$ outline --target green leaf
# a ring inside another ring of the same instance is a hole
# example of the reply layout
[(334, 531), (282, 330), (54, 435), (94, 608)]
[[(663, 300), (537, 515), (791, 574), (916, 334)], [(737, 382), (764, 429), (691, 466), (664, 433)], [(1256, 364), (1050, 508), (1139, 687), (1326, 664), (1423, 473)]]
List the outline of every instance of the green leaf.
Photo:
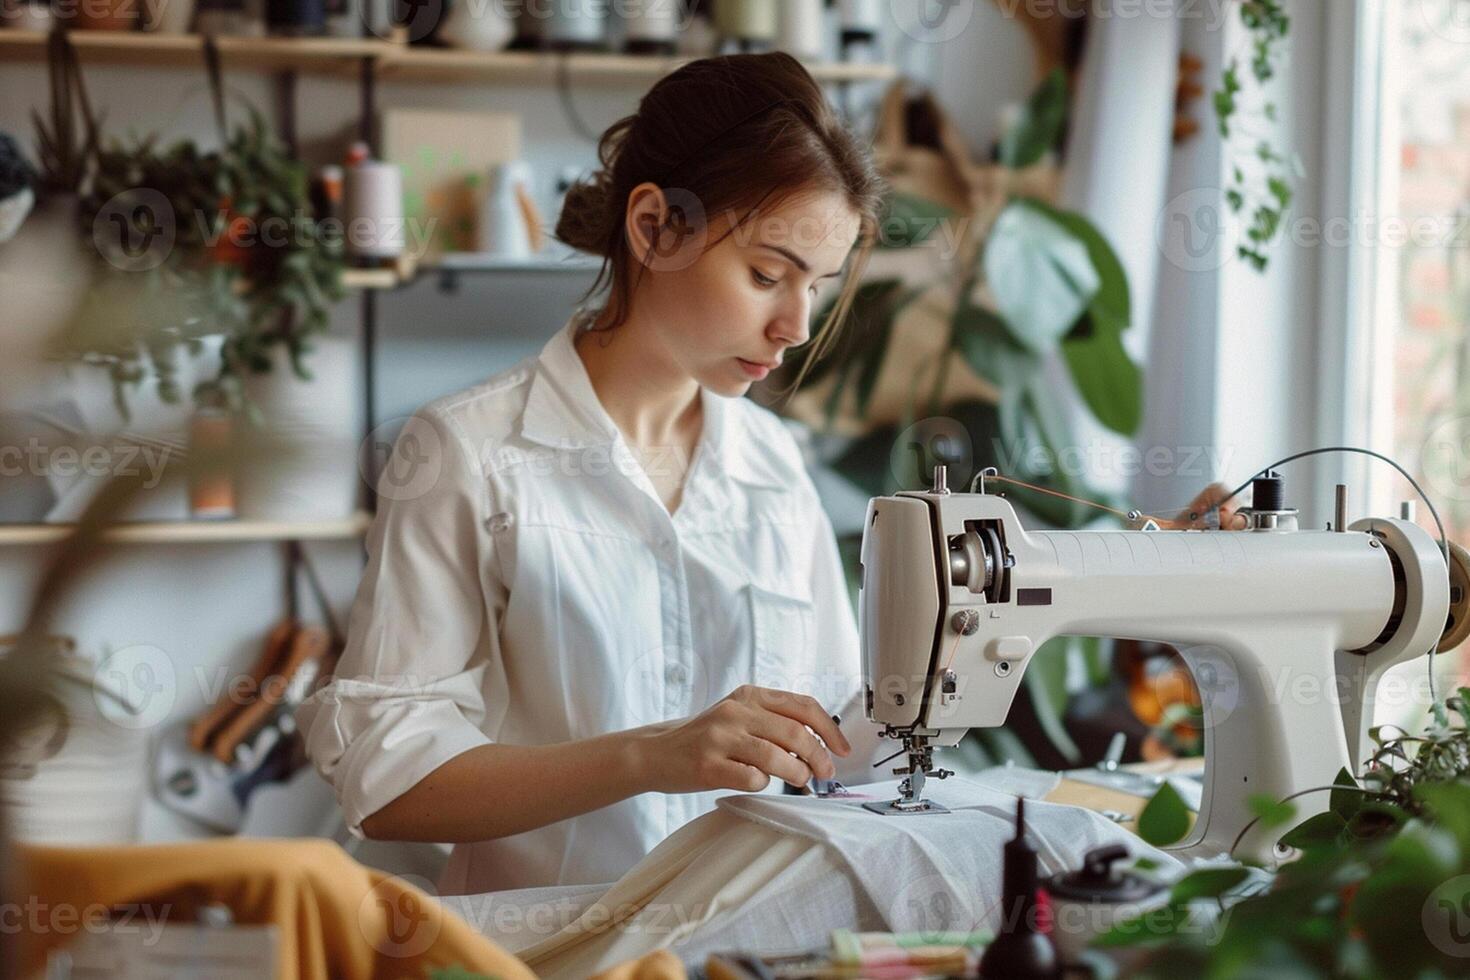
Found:
[(1021, 117), (1002, 138), (999, 155), (1001, 164), (1012, 169), (1019, 169), (1035, 165), (1060, 139), (1066, 119), (1068, 94), (1066, 76), (1062, 68), (1055, 68), (1041, 83), (1028, 100)]
[(1427, 782), (1416, 785), (1412, 791), (1414, 798), (1424, 803), (1442, 827), (1454, 834), (1465, 854), (1470, 856), (1470, 784), (1462, 780), (1448, 782)]
[(1330, 811), (1314, 815), (1279, 838), (1281, 844), (1303, 850), (1313, 847), (1334, 845), (1346, 825), (1344, 819), (1335, 813)]
[(1029, 662), (1023, 680), (1041, 728), (1056, 750), (1074, 765), (1081, 763), (1081, 753), (1064, 726), (1063, 719), (1070, 696), (1067, 685), (1069, 653), (1073, 637), (1056, 637), (1043, 644)]
[(1296, 808), (1291, 802), (1279, 800), (1269, 795), (1259, 794), (1249, 797), (1248, 804), (1250, 810), (1259, 820), (1262, 827), (1269, 829), (1290, 823), (1296, 817)]
[(1015, 340), (1001, 319), (991, 312), (962, 300), (952, 320), (952, 342), (973, 372), (993, 384), (1000, 393), (999, 409), (1002, 437), (1011, 446), (1019, 444), (1023, 437), (1023, 395), (1027, 385), (1040, 369), (1042, 360)]
[(1192, 872), (1175, 883), (1170, 893), (1170, 901), (1181, 903), (1204, 898), (1217, 898), (1246, 880), (1250, 874), (1249, 869), (1240, 866), (1228, 867), (1206, 868)]
[(1134, 435), (1141, 424), (1143, 411), (1143, 382), (1141, 369), (1127, 354), (1118, 331), (1097, 321), (1094, 313), (1088, 313), (1095, 326), (1091, 336), (1084, 339), (1070, 339), (1062, 342), (1061, 349), (1077, 389), (1097, 419), (1108, 428), (1123, 435)]
[(996, 220), (983, 252), (985, 278), (1002, 316), (1014, 338), (1040, 355), (1051, 351), (1086, 312), (1101, 289), (1101, 281), (1084, 242), (1030, 201), (1012, 201)]
[(1191, 823), (1191, 812), (1171, 783), (1164, 782), (1145, 806), (1138, 819), (1138, 834), (1145, 842), (1158, 847), (1174, 844), (1183, 838), (1189, 830)]
[[(865, 281), (856, 287), (846, 322), (824, 358), (810, 365), (802, 381), (803, 388), (817, 383), (836, 367), (850, 368), (853, 360), (872, 348), (880, 338), (883, 325), (890, 322), (903, 305), (899, 303), (903, 284), (899, 278), (888, 277)], [(813, 317), (812, 334), (831, 316), (836, 301), (834, 297)], [(809, 342), (797, 351), (804, 367), (813, 354), (814, 346)]]
[(1026, 203), (1042, 212), (1070, 232), (1085, 245), (1090, 259), (1099, 281), (1099, 287), (1090, 308), (1099, 318), (1106, 318), (1114, 329), (1125, 330), (1131, 325), (1131, 299), (1127, 274), (1118, 256), (1102, 232), (1090, 221), (1079, 213), (1057, 209), (1037, 199), (1025, 198)]
[(1359, 791), (1360, 786), (1345, 766), (1339, 772), (1334, 781), (1334, 787), (1345, 787), (1345, 789), (1333, 789), (1330, 796), (1329, 810), (1345, 822), (1351, 819), (1361, 806), (1365, 795)]
[(913, 247), (928, 239), (941, 223), (953, 217), (954, 211), (942, 204), (916, 195), (899, 192), (889, 194), (881, 223), (878, 248), (893, 249)]

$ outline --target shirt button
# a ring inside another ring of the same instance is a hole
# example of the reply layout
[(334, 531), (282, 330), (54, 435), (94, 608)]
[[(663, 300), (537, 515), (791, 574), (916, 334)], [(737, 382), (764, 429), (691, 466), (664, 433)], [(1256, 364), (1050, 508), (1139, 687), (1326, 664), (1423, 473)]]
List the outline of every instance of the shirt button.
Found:
[(687, 678), (687, 673), (684, 667), (679, 664), (669, 665), (666, 671), (666, 679), (668, 683), (676, 685), (682, 685)]

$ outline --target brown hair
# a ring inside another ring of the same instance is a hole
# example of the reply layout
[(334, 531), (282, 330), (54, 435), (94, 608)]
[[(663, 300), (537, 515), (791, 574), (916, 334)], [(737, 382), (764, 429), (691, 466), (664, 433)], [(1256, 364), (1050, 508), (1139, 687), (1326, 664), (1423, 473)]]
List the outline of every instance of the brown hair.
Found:
[(828, 318), (816, 332), (801, 374), (827, 351), (848, 311), (878, 234), (885, 187), (868, 150), (845, 125), (807, 70), (793, 57), (780, 52), (716, 57), (693, 61), (658, 81), (642, 99), (637, 112), (614, 123), (599, 139), (600, 170), (568, 191), (556, 229), (556, 237), (571, 247), (603, 258), (602, 269), (583, 301), (607, 288), (606, 327), (616, 327), (627, 319), (634, 284), (628, 280), (635, 266), (625, 234), (626, 205), (631, 191), (645, 181), (682, 192), (701, 205), (704, 215), (745, 211), (725, 236), (767, 206), (774, 208), (790, 196), (807, 190), (842, 193), (860, 218), (859, 250)]

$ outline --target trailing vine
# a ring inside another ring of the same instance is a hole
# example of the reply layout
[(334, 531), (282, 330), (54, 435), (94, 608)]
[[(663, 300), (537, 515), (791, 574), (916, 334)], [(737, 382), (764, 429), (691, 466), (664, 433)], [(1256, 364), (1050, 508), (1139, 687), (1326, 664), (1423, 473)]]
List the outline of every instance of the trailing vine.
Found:
[[(1293, 184), (1299, 165), (1267, 135), (1252, 136), (1246, 124), (1246, 81), (1239, 57), (1232, 57), (1223, 72), (1221, 86), (1212, 96), (1221, 136), (1232, 152), (1231, 181), (1224, 194), (1227, 203), (1234, 215), (1248, 214), (1244, 240), (1237, 245), (1237, 254), (1260, 272), (1268, 267), (1266, 248), (1276, 237), (1294, 197)], [(1250, 36), (1249, 76), (1261, 90), (1275, 77), (1290, 26), (1283, 0), (1240, 0), (1240, 16)], [(1267, 124), (1274, 125), (1279, 117), (1276, 101), (1265, 97), (1259, 112)]]

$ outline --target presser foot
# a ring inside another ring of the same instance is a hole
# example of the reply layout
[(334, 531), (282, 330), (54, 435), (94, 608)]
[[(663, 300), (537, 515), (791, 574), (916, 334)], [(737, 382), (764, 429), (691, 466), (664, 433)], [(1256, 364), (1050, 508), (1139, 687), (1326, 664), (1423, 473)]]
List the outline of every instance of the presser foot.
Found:
[(881, 815), (908, 815), (950, 812), (947, 808), (922, 797), (927, 778), (943, 779), (953, 775), (953, 771), (932, 768), (932, 749), (924, 736), (905, 736), (905, 751), (908, 756), (908, 766), (895, 768), (893, 773), (906, 776), (899, 786), (899, 797), (888, 801), (863, 803), (864, 808)]

